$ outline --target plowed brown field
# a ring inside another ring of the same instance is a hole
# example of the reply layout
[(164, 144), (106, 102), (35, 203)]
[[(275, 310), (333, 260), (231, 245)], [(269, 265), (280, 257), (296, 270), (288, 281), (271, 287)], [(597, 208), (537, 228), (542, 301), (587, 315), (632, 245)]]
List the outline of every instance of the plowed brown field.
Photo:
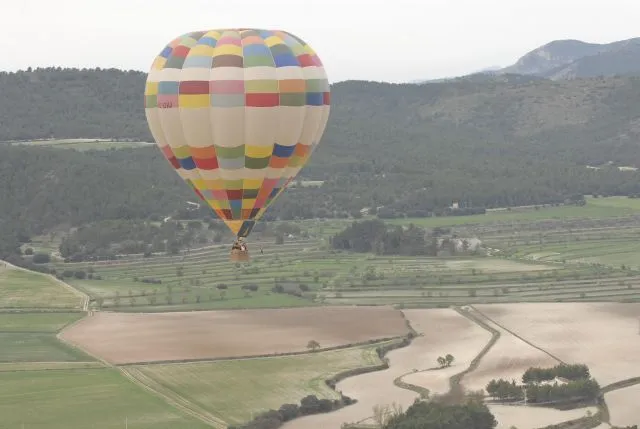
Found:
[(324, 348), (399, 336), (407, 334), (408, 330), (401, 312), (390, 307), (316, 307), (310, 308), (246, 310), (157, 313), (97, 313), (66, 330), (60, 335), (62, 339), (114, 364), (236, 357), (288, 353), (305, 351), (309, 340), (315, 340)]

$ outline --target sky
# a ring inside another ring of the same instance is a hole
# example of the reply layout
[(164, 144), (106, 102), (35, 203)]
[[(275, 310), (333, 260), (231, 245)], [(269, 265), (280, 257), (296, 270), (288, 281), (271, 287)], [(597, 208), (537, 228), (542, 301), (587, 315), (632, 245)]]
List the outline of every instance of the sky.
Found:
[(590, 42), (603, 43), (640, 36), (640, 0), (298, 0), (6, 0), (0, 10), (0, 70), (12, 71), (34, 67), (110, 67), (148, 71), (153, 59), (169, 41), (186, 32), (209, 29), (243, 27), (287, 30), (311, 45), (323, 61), (331, 82), (353, 79), (399, 82), (457, 76), (493, 66), (507, 66), (532, 49), (556, 39), (576, 39)]

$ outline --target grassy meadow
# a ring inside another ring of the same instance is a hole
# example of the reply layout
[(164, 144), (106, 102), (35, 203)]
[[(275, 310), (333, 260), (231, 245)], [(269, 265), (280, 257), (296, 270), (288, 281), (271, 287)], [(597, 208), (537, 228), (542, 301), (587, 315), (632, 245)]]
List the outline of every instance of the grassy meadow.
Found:
[(40, 308), (73, 309), (80, 310), (82, 307), (82, 298), (79, 294), (55, 281), (52, 277), (37, 273), (29, 272), (0, 265), (0, 309), (7, 308), (19, 308), (23, 309), (34, 308)]
[(164, 388), (184, 398), (229, 423), (240, 423), (250, 419), (252, 414), (273, 408), (278, 409), (283, 403), (298, 403), (302, 397), (313, 394), (320, 398), (338, 399), (337, 393), (326, 386), (323, 381), (342, 371), (381, 364), (374, 346), (368, 346), (293, 356), (179, 364), (141, 365), (126, 368), (135, 376), (150, 378)]
[(0, 428), (20, 428), (77, 429), (84, 428), (107, 429), (125, 428), (125, 422), (131, 429), (196, 429), (210, 427), (196, 419), (182, 414), (166, 404), (163, 400), (150, 394), (141, 387), (126, 379), (116, 369), (105, 368), (101, 369), (82, 369), (46, 371), (22, 371), (0, 372), (0, 383), (2, 387), (0, 398)]

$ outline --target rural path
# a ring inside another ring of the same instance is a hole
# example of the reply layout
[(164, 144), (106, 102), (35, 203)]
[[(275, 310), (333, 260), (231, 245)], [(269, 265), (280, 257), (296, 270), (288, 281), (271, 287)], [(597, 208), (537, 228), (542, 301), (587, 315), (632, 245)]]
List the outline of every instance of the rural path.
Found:
[(131, 367), (118, 366), (117, 369), (128, 379), (132, 382), (140, 386), (151, 393), (162, 398), (166, 402), (187, 414), (215, 428), (224, 429), (227, 427), (227, 423), (183, 397), (171, 389), (157, 382), (145, 374), (137, 368)]
[(486, 315), (486, 314), (476, 308), (472, 305), (469, 305), (470, 308), (484, 318), (515, 337), (524, 342), (530, 346), (546, 354), (557, 361), (563, 364), (567, 364), (563, 360), (544, 349), (531, 342), (509, 329), (507, 327)]

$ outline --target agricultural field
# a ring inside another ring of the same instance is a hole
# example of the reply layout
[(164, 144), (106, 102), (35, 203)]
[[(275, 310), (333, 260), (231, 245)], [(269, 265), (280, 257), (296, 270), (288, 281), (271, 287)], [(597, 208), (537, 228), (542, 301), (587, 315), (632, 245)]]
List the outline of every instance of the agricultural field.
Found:
[[(485, 215), (421, 219), (425, 226), (450, 225), (457, 236), (481, 239), (489, 256), (419, 257), (381, 256), (334, 251), (328, 248), (328, 238), (349, 224), (349, 220), (318, 220), (293, 222), (302, 229), (304, 238), (287, 239), (281, 246), (258, 235), (252, 242), (252, 261), (247, 264), (233, 264), (229, 262), (227, 245), (210, 245), (174, 256), (156, 255), (145, 259), (140, 255), (107, 262), (87, 263), (55, 262), (49, 265), (59, 271), (84, 270), (95, 279), (68, 279), (70, 284), (91, 296), (93, 307), (111, 311), (152, 312), (229, 309), (298, 307), (326, 304), (404, 304), (415, 307), (434, 307), (472, 303), (598, 301), (640, 301), (640, 245), (640, 200), (613, 197), (608, 198), (588, 198), (585, 207), (565, 206), (535, 209), (531, 208), (489, 212)], [(413, 222), (409, 219), (395, 219), (396, 223)]]
[(93, 359), (80, 351), (70, 347), (59, 341), (55, 334), (66, 326), (79, 320), (84, 314), (79, 312), (75, 313), (40, 312), (12, 313), (0, 313), (0, 371), (10, 369), (12, 364), (65, 363), (87, 362)]
[(115, 364), (142, 362), (208, 359), (281, 354), (306, 351), (309, 341), (317, 341), (321, 348), (333, 347), (404, 336), (409, 332), (401, 312), (390, 307), (316, 307), (304, 309), (276, 309), (147, 314), (109, 313), (102, 312), (86, 319), (63, 332), (61, 338)]
[[(218, 247), (195, 250), (189, 254), (177, 257), (134, 258), (107, 263), (83, 264), (55, 264), (56, 269), (88, 270), (102, 280), (68, 280), (70, 284), (92, 297), (94, 306), (109, 310), (137, 312), (256, 308), (274, 308), (311, 306), (325, 303), (342, 305), (363, 304), (403, 304), (431, 307), (489, 302), (640, 299), (640, 289), (632, 286), (640, 277), (640, 272), (611, 269), (603, 273), (602, 269), (588, 265), (556, 264), (497, 257), (416, 258), (379, 256), (329, 252), (317, 241), (309, 240), (291, 242), (281, 246), (264, 243), (265, 255), (256, 255), (249, 265), (237, 266), (228, 262), (228, 249)], [(256, 287), (255, 291), (243, 289), (250, 286)]]
[[(283, 429), (309, 429), (321, 427), (341, 427), (341, 423), (372, 422), (373, 407), (379, 405), (390, 405), (394, 402), (406, 409), (419, 395), (415, 392), (394, 385), (396, 379), (428, 389), (432, 392), (445, 393), (448, 389), (448, 378), (464, 369), (489, 341), (490, 333), (451, 309), (435, 309), (433, 310), (404, 310), (407, 319), (420, 336), (416, 337), (409, 346), (391, 351), (387, 354), (390, 365), (389, 369), (348, 378), (338, 383), (336, 388), (348, 396), (359, 399), (357, 403), (331, 413), (303, 417), (286, 423)], [(424, 371), (437, 367), (437, 357), (451, 354), (456, 358), (451, 367), (433, 371)]]
[(602, 386), (634, 377), (640, 376), (640, 369), (637, 358), (640, 354), (640, 304), (600, 303), (565, 303), (561, 304), (531, 303), (522, 304), (488, 305), (479, 305), (473, 306), (494, 322), (550, 353), (565, 362), (579, 362), (588, 365), (591, 370), (591, 374)]
[(389, 220), (391, 223), (404, 224), (413, 223), (414, 225), (431, 228), (435, 227), (474, 224), (485, 224), (497, 222), (528, 222), (541, 220), (556, 219), (566, 220), (573, 218), (608, 218), (640, 214), (640, 200), (622, 197), (593, 198), (588, 196), (586, 206), (576, 206), (572, 205), (552, 207), (529, 207), (492, 210), (483, 215), (400, 219)]
[[(607, 403), (611, 417), (611, 424), (620, 426), (640, 424), (640, 419), (638, 411), (638, 404), (640, 404), (640, 383), (632, 386), (610, 392), (605, 395), (605, 399)], [(636, 374), (640, 374), (639, 370)]]
[(88, 361), (93, 359), (79, 351), (65, 345), (56, 338), (54, 334), (48, 333), (26, 333), (16, 332), (6, 333), (0, 332), (0, 362), (59, 362)]
[[(481, 239), (486, 251), (479, 255), (427, 257), (385, 256), (332, 251), (327, 240), (352, 220), (296, 221), (306, 237), (287, 238), (281, 246), (258, 235), (252, 242), (252, 261), (248, 264), (230, 264), (227, 245), (210, 245), (174, 256), (130, 256), (115, 261), (92, 263), (50, 263), (58, 272), (82, 270), (92, 274), (93, 279), (70, 278), (67, 283), (90, 296), (90, 316), (79, 322), (84, 297), (50, 277), (0, 268), (0, 380), (11, 395), (0, 398), (0, 411), (10, 403), (28, 410), (30, 399), (40, 400), (43, 389), (68, 389), (68, 396), (55, 395), (55, 408), (43, 408), (41, 418), (54, 423), (51, 427), (121, 427), (125, 416), (130, 427), (204, 427), (190, 416), (223, 428), (222, 421), (240, 422), (265, 409), (300, 400), (305, 394), (336, 395), (321, 380), (341, 370), (380, 363), (371, 345), (288, 356), (226, 360), (234, 356), (307, 351), (307, 342), (317, 340), (323, 348), (407, 334), (403, 314), (420, 335), (407, 347), (389, 352), (390, 368), (342, 380), (336, 388), (359, 402), (332, 413), (305, 417), (286, 423), (285, 429), (340, 426), (343, 422), (372, 423), (373, 405), (396, 403), (408, 406), (418, 394), (393, 383), (408, 383), (436, 394), (449, 391), (450, 377), (465, 370), (492, 338), (489, 331), (448, 307), (471, 305), (490, 318), (486, 322), (501, 335), (461, 384), (468, 389), (481, 389), (492, 377), (514, 378), (529, 366), (556, 363), (546, 352), (565, 362), (585, 362), (601, 385), (640, 376), (637, 370), (640, 306), (640, 266), (635, 258), (640, 230), (640, 200), (621, 198), (589, 198), (585, 207), (522, 208), (469, 217), (392, 220), (397, 224), (416, 223), (426, 227), (451, 226), (453, 235)], [(586, 409), (567, 411), (491, 405), (502, 427), (534, 428), (585, 415)], [(101, 422), (101, 410), (90, 416), (92, 407), (71, 407), (71, 395), (105, 395), (115, 410)], [(626, 424), (629, 396), (620, 399), (623, 392), (637, 392), (633, 386), (606, 393), (613, 424)], [(57, 331), (61, 339), (120, 366), (119, 372), (56, 340)], [(59, 234), (29, 243), (35, 249), (54, 250)], [(437, 357), (450, 352), (456, 359), (451, 367), (435, 370)], [(226, 359), (217, 361), (176, 363), (171, 360)], [(19, 428), (24, 412), (7, 423)], [(84, 374), (85, 380), (70, 376), (57, 378), (56, 374)], [(18, 385), (20, 380), (34, 380), (32, 387)], [(24, 428), (40, 423), (26, 419)], [(108, 396), (117, 390), (122, 398)]]
[(0, 412), (2, 428), (22, 428), (72, 429), (79, 428), (114, 429), (128, 427), (138, 429), (198, 429), (211, 427), (196, 419), (180, 412), (169, 406), (161, 399), (150, 394), (141, 387), (126, 379), (115, 368), (43, 371), (22, 371), (0, 372), (0, 383), (2, 390), (0, 397)]
[(0, 332), (5, 333), (9, 332), (34, 333), (54, 333), (59, 331), (70, 324), (79, 320), (86, 315), (80, 312), (71, 313), (55, 312), (34, 312), (4, 313), (0, 313)]
[(483, 358), (477, 368), (463, 379), (463, 384), (466, 389), (476, 391), (485, 389), (490, 380), (503, 378), (508, 381), (514, 380), (518, 383), (522, 383), (522, 376), (529, 367), (552, 367), (559, 364), (560, 362), (542, 351), (534, 347), (495, 324), (484, 320), (488, 325), (500, 333), (500, 337)]
[(496, 429), (510, 429), (515, 426), (519, 429), (537, 429), (544, 428), (551, 425), (584, 417), (589, 413), (594, 414), (597, 412), (597, 407), (591, 407), (569, 410), (559, 410), (551, 408), (514, 406), (504, 405), (490, 405), (489, 407), (498, 422)]
[(20, 308), (24, 309), (47, 308), (55, 308), (74, 309), (78, 310), (82, 309), (83, 295), (65, 286), (50, 276), (15, 268), (7, 264), (0, 262), (0, 308)]
[(295, 356), (234, 360), (215, 362), (157, 365), (142, 365), (125, 368), (136, 377), (148, 377), (163, 387), (177, 394), (228, 423), (240, 423), (251, 419), (252, 414), (272, 408), (278, 408), (285, 403), (297, 403), (306, 395), (313, 394), (320, 398), (337, 398), (337, 394), (325, 385), (324, 380), (342, 371), (381, 364), (373, 346), (321, 352)]

